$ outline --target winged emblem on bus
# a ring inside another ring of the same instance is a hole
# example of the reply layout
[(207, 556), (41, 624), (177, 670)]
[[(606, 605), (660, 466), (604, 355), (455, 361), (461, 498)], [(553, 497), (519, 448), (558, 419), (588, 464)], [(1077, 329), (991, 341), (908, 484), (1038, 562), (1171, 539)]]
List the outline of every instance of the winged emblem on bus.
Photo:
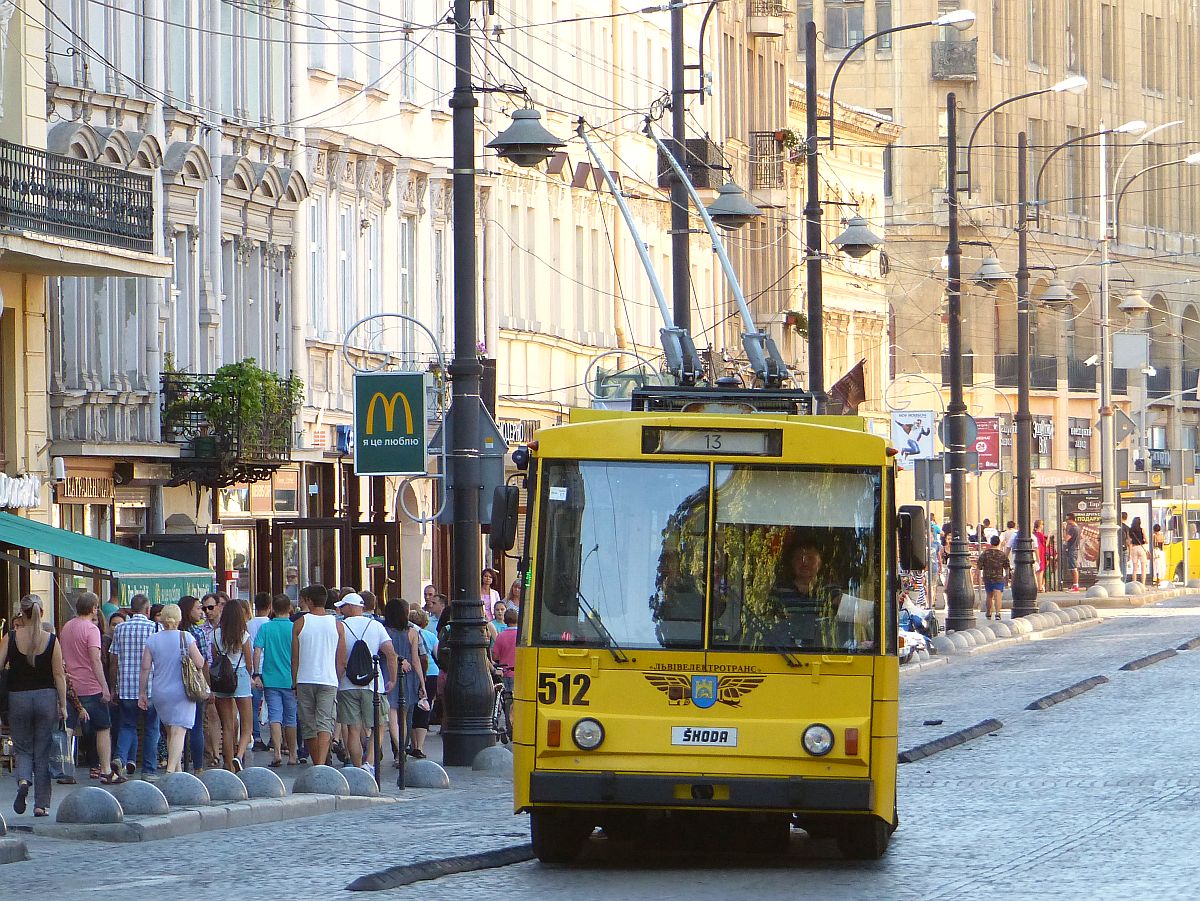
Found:
[(742, 697), (748, 694), (765, 680), (761, 676), (726, 676), (718, 677), (702, 675), (692, 676), (680, 674), (646, 673), (645, 677), (650, 684), (666, 695), (671, 706), (680, 706), (690, 703), (703, 709), (707, 708), (718, 702), (733, 707), (740, 707)]

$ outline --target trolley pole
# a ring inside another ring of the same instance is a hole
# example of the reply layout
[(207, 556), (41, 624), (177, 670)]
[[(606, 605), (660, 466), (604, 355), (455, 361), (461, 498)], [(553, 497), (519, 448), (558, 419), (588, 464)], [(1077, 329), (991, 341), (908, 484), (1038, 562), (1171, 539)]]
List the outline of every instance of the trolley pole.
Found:
[[(669, 175), (671, 211), (670, 222), (672, 253), (672, 298), (674, 327), (690, 333), (690, 301), (691, 281), (690, 260), (689, 193), (681, 177), (672, 169)], [(682, 168), (687, 171), (685, 99), (686, 95), (685, 70), (684, 3), (671, 3), (670, 7), (671, 53), (671, 150)]]

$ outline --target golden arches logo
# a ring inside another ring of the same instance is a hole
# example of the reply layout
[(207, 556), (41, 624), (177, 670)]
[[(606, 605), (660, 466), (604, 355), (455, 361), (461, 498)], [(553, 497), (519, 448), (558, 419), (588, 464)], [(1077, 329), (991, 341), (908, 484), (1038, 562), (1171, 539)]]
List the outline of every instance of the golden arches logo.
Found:
[(374, 433), (375, 409), (377, 401), (383, 404), (385, 432), (393, 432), (397, 400), (403, 402), (404, 420), (406, 434), (412, 435), (414, 431), (412, 412), (409, 400), (403, 392), (394, 392), (389, 400), (382, 392), (376, 391), (370, 399), (367, 409), (365, 423), (365, 433), (368, 437)]

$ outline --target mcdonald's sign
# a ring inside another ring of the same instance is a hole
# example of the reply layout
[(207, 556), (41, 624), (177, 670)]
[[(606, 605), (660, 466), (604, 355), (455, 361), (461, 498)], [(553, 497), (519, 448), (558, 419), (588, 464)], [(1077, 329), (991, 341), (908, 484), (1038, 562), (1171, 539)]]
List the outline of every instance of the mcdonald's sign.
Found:
[(356, 475), (414, 475), (426, 472), (426, 449), (425, 374), (417, 372), (356, 373), (354, 383), (354, 432), (352, 440)]

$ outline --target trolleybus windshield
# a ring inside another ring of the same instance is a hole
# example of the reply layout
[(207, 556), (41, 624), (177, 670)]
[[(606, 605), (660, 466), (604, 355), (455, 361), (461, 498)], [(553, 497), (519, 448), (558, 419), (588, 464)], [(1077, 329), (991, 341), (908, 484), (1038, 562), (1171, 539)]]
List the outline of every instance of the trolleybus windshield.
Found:
[[(541, 472), (535, 632), (537, 643), (638, 648), (703, 649), (708, 623), (709, 647), (715, 650), (803, 650), (876, 653), (880, 604), (880, 475), (877, 471), (745, 465), (546, 460)], [(710, 492), (715, 498), (715, 516), (709, 516)]]

